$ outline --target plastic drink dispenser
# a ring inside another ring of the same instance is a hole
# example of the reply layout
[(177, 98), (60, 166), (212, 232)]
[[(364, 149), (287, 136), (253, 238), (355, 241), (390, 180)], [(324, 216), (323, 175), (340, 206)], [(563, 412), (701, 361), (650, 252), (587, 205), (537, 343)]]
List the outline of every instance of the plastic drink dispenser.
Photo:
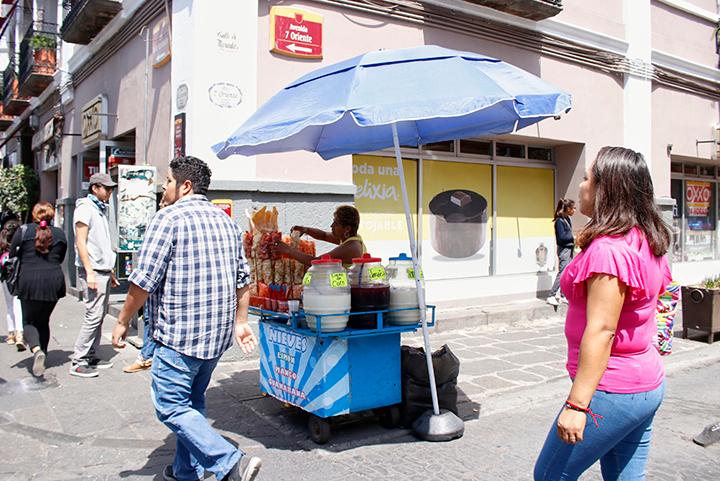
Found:
[[(336, 332), (344, 330), (347, 326), (351, 302), (350, 287), (348, 281), (347, 272), (342, 265), (341, 260), (332, 258), (328, 255), (324, 255), (319, 259), (315, 259), (303, 279), (303, 303), (308, 327), (316, 331), (319, 319), (322, 332)], [(329, 314), (345, 314), (324, 317)], [(324, 315), (318, 319), (317, 315)]]
[[(415, 281), (415, 274), (412, 259), (402, 252), (399, 256), (390, 258), (389, 263), (386, 269), (390, 286), (390, 300), (389, 309), (414, 308), (415, 309), (392, 312), (388, 314), (390, 324), (401, 325), (412, 325), (420, 322), (420, 313), (418, 307), (417, 289)], [(423, 282), (421, 273), (420, 281)]]
[[(388, 281), (386, 271), (381, 263), (381, 259), (373, 257), (366, 253), (361, 257), (353, 259), (353, 263), (349, 270), (349, 277), (351, 288), (351, 312), (361, 312), (387, 310), (389, 306), (390, 287)], [(378, 327), (377, 318), (377, 312), (368, 314), (359, 314), (350, 316), (349, 326), (356, 329), (374, 329)]]

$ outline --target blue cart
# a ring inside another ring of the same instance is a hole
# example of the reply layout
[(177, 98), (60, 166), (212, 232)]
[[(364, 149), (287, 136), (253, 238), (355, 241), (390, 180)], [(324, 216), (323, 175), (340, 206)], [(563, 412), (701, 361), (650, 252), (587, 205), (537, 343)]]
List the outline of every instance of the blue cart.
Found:
[[(384, 318), (388, 313), (413, 308), (373, 311), (377, 316), (377, 329), (347, 329), (337, 332), (326, 333), (320, 332), (323, 317), (343, 315), (348, 313), (317, 315), (318, 332), (307, 328), (303, 312), (287, 314), (250, 307), (250, 313), (259, 317), (260, 373), (260, 388), (262, 392), (283, 402), (296, 406), (309, 413), (308, 427), (311, 438), (318, 444), (325, 444), (331, 437), (330, 419), (334, 417), (369, 410), (382, 408), (381, 419), (385, 425), (398, 425), (401, 395), (400, 340), (402, 332), (413, 332), (421, 327), (420, 323), (405, 326), (385, 325)], [(427, 306), (430, 311), (428, 326), (435, 326), (435, 306)], [(348, 314), (368, 314), (369, 312)]]

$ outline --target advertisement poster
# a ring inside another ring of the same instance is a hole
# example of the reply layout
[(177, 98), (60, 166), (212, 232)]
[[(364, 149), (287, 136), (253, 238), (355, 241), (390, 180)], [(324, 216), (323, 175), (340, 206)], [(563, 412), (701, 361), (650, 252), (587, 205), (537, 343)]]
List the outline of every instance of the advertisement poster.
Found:
[(425, 160), (423, 164), (423, 244), (422, 257), (424, 274), (427, 279), (443, 279), (487, 276), (490, 272), (490, 246), (492, 222), (492, 169), (491, 165), (481, 164)]
[(696, 181), (688, 181), (686, 183), (686, 195), (687, 215), (690, 217), (704, 217), (708, 216), (711, 198), (712, 196), (712, 185), (710, 182)]
[[(353, 182), (356, 187), (355, 204), (360, 213), (361, 220), (359, 230), (369, 252), (384, 259), (395, 256), (402, 252), (408, 253), (409, 247), (405, 214), (402, 197), (400, 180), (395, 158), (363, 155), (354, 155), (353, 160)], [(417, 160), (403, 160), (403, 164), (411, 211), (417, 213)], [(416, 226), (416, 215), (413, 215), (413, 221)]]
[(556, 261), (556, 246), (552, 221), (554, 214), (554, 178), (552, 169), (520, 167), (497, 166), (497, 258), (496, 274), (505, 274), (541, 272), (555, 269)]
[(714, 259), (715, 227), (715, 222), (714, 201), (714, 184), (706, 181), (696, 181), (686, 180), (685, 185), (685, 203), (687, 227), (684, 252), (686, 260), (691, 261)]
[(147, 226), (156, 209), (155, 178), (157, 174), (155, 166), (133, 166), (119, 165), (118, 170), (118, 185), (117, 189), (118, 213), (118, 250), (122, 252), (133, 252), (138, 250), (142, 243)]
[(349, 413), (350, 403), (350, 385), (348, 371), (348, 343), (346, 339), (335, 338), (331, 341), (318, 342), (316, 337), (299, 334), (290, 329), (261, 322), (259, 326), (260, 372), (260, 386), (262, 391), (311, 413), (317, 413), (325, 416)]

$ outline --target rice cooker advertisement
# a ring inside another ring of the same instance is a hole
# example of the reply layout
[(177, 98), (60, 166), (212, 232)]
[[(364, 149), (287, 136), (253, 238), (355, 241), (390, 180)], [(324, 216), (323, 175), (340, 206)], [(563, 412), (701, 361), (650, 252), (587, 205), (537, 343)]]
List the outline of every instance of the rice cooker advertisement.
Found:
[(308, 412), (317, 414), (323, 417), (349, 413), (350, 404), (350, 391), (347, 340), (336, 338), (330, 341), (300, 334), (289, 328), (265, 322), (259, 323), (260, 335), (259, 347), (262, 352), (260, 358), (260, 387), (262, 391)]
[(491, 165), (427, 160), (423, 162), (423, 184), (422, 189), (423, 201), (423, 269), (427, 279), (441, 279), (485, 276), (490, 274), (490, 245), (492, 222), (492, 169)]

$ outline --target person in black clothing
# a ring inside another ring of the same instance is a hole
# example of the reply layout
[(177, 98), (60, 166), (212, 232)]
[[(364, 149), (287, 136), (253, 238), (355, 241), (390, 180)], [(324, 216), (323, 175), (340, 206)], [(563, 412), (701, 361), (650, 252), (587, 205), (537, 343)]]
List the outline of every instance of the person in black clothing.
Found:
[(573, 258), (574, 246), (574, 238), (572, 230), (572, 225), (570, 217), (575, 213), (575, 204), (574, 200), (561, 198), (558, 202), (553, 220), (557, 247), (557, 253), (559, 261), (558, 272), (546, 303), (557, 307), (561, 301), (566, 302), (560, 290), (560, 278), (563, 271)]
[(32, 374), (38, 378), (44, 374), (46, 355), (50, 336), (49, 321), (58, 299), (65, 296), (65, 281), (61, 266), (67, 250), (67, 241), (63, 231), (50, 225), (55, 213), (53, 206), (47, 202), (38, 202), (32, 210), (33, 223), (27, 224), (24, 230), (18, 229), (13, 238), (10, 251), (12, 256), (20, 256), (20, 271), (15, 293), (21, 301), (25, 339), (33, 355)]

